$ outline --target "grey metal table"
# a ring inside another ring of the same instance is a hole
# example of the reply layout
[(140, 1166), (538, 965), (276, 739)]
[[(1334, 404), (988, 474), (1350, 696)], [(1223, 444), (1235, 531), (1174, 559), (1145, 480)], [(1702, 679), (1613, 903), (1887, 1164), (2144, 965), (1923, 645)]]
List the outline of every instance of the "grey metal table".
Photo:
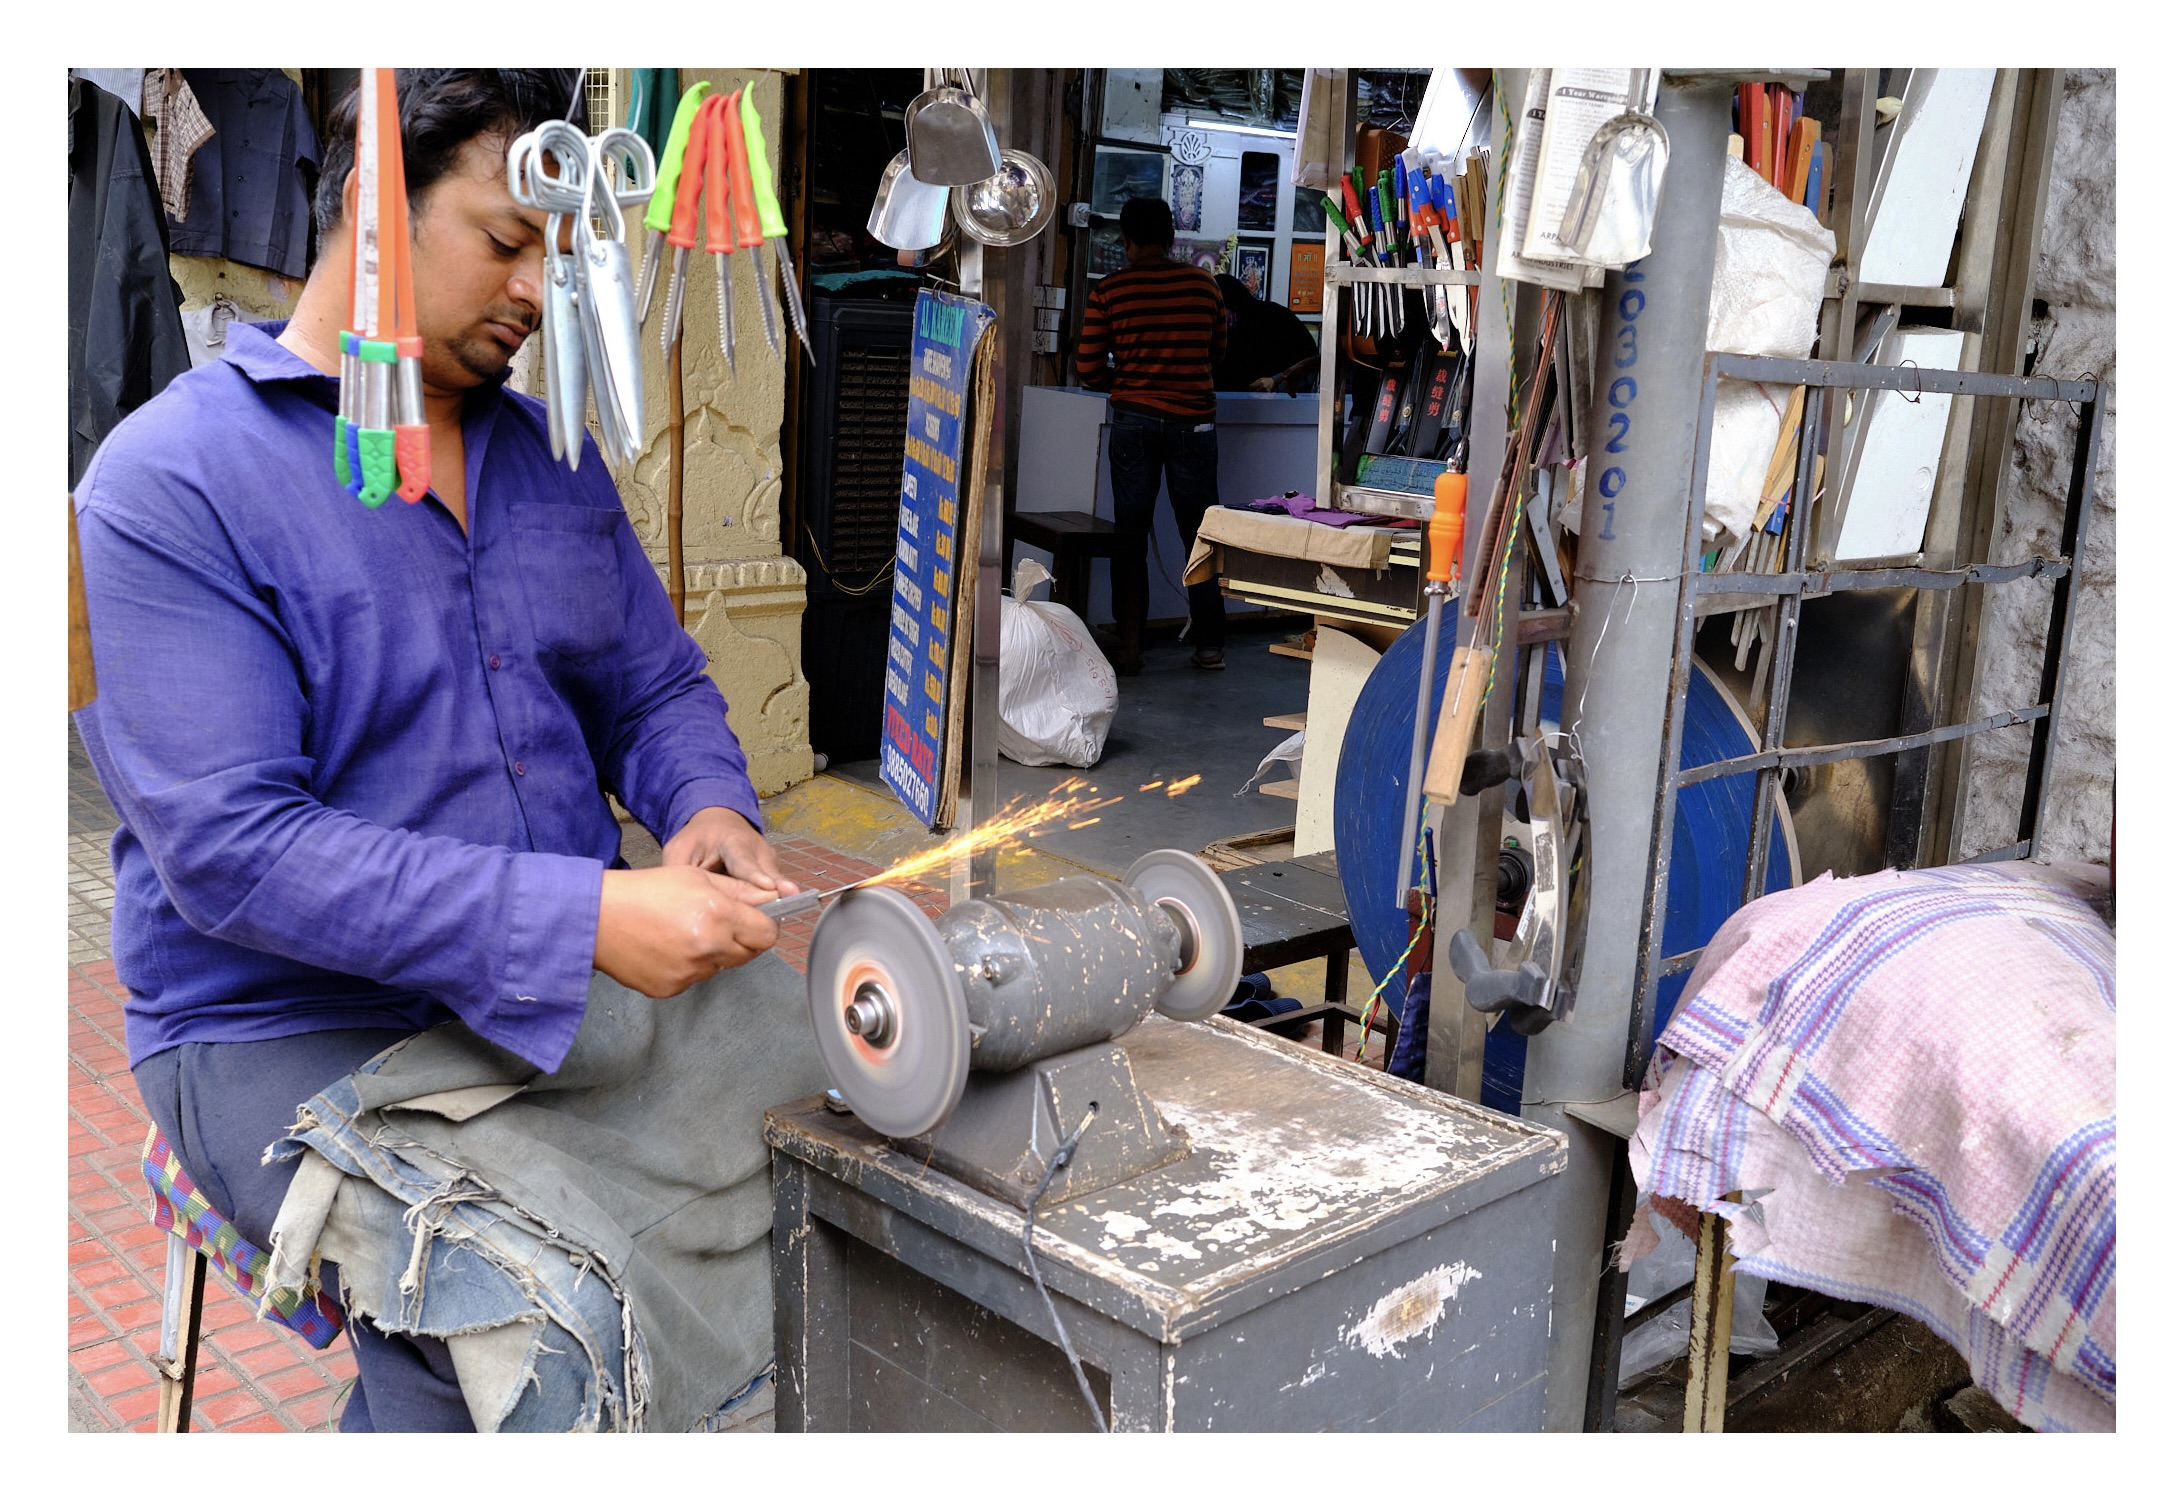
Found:
[[(1544, 1418), (1553, 1180), (1567, 1162), (1562, 1134), (1287, 1044), (1223, 1019), (1185, 1025), (1154, 1016), (1121, 1039), (1140, 1087), (1192, 1141), (1187, 1158), (1038, 1212), (1032, 1249), (1108, 1424), (1117, 1431), (1537, 1430)], [(777, 1425), (781, 1431), (1086, 1430), (1092, 1425), (1023, 1260), (1023, 1212), (939, 1172), (815, 1097), (767, 1112), (766, 1138), (773, 1151)]]

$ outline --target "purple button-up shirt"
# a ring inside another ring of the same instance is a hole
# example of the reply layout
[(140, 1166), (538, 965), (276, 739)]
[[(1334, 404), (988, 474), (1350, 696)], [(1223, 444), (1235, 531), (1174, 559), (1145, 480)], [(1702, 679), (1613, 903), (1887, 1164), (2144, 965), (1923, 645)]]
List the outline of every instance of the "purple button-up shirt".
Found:
[(74, 493), (99, 692), (76, 722), (121, 823), (113, 842), (113, 936), (132, 1064), (180, 1042), (254, 1040), (338, 1027), (425, 1027), (453, 1017), (542, 1068), (557, 1067), (577, 1033), (592, 972), (602, 868), (618, 862), (619, 831), (607, 790), (663, 839), (704, 806), (726, 806), (759, 823), (757, 800), (700, 647), (683, 631), (590, 440), (575, 474), (550, 457), (543, 405), (497, 385), (473, 392), (463, 412), (469, 531), (434, 499), (368, 510), (336, 483), (332, 460), (336, 382), (272, 341), (281, 327), (230, 326), (224, 358), (183, 375), (106, 439)]

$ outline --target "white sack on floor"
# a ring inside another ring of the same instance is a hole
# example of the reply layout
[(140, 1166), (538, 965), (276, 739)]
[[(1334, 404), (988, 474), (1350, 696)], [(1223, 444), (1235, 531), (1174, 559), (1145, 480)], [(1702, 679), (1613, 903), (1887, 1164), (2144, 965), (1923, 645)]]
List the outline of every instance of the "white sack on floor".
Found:
[(1048, 601), (1029, 601), (1024, 595), (1053, 576), (1028, 557), (1018, 562), (1012, 593), (1001, 600), (998, 749), (1007, 758), (1027, 766), (1063, 764), (1083, 768), (1097, 764), (1118, 703), (1117, 679), (1082, 621), (1072, 610)]
[[(1806, 358), (1811, 352), (1835, 241), (1809, 210), (1785, 197), (1748, 165), (1732, 159), (1726, 166), (1710, 303), (1707, 348), (1712, 351), (1778, 358)], [(1707, 480), (1707, 538), (1709, 545), (1748, 532), (1758, 505), (1790, 386), (1726, 380), (1719, 384)]]

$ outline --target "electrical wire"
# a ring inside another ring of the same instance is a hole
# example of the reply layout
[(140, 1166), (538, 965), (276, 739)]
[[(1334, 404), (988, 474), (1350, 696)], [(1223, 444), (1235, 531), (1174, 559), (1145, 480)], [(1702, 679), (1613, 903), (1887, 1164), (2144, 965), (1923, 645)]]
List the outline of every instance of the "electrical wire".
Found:
[(1070, 1162), (1077, 1146), (1098, 1112), (1098, 1104), (1093, 1100), (1077, 1127), (1062, 1144), (1049, 1162), (1027, 1205), (1022, 1240), (1027, 1268), (1055, 1329), (1057, 1338), (1097, 1430), (1103, 1433), (1108, 1431), (1105, 1416), (1090, 1387), (1079, 1359), (1042, 1277), (1031, 1244), (1036, 1208), (1058, 1172)]
[(882, 570), (864, 584), (853, 587), (842, 583), (827, 566), (817, 538), (806, 521), (803, 526), (804, 532), (812, 547), (812, 558), (819, 571), (839, 593), (849, 597), (861, 597), (874, 591), (879, 585), (892, 579), (896, 571), (896, 562), (892, 557)]
[(1352, 1062), (1362, 1062), (1365, 1049), (1370, 1040), (1373, 1022), (1377, 1018), (1383, 993), (1390, 982), (1403, 971), (1422, 937), (1433, 925), (1437, 882), (1434, 875), (1429, 833), (1424, 813), (1426, 804), (1422, 797), (1414, 819), (1419, 831), (1417, 850), (1422, 878), (1420, 915), (1413, 928), (1410, 940), (1389, 971), (1375, 986), (1361, 1012), (1359, 1038)]

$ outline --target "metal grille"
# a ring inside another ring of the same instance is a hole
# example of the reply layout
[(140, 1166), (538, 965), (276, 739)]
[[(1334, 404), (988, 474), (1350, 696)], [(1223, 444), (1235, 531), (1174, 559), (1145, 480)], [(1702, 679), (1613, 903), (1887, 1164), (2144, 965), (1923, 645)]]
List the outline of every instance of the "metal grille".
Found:
[[(1786, 770), (1836, 761), (1901, 754), (2019, 725), (2032, 726), (2017, 840), (1964, 863), (2036, 857), (2040, 849), (2050, 745), (2074, 615), (2079, 537), (2088, 485), (2105, 417), (2106, 383), (1820, 361), (1773, 359), (1709, 353), (1704, 368), (1669, 707), (1664, 728), (1662, 776), (1654, 809), (1649, 885), (1644, 906), (1644, 945), (1629, 1030), (1623, 1083), (1635, 1090), (1651, 1054), (1656, 990), (1662, 978), (1692, 969), (1705, 950), (1663, 954), (1674, 805), (1679, 788), (1723, 776), (1757, 773), (1743, 896), (1748, 904), (1763, 892), (1778, 787)], [(2008, 566), (1983, 559), (1959, 568), (1810, 566), (1814, 537), (1814, 457), (1822, 419), (1815, 413), (1802, 424), (1788, 515), (1787, 555), (1778, 572), (1707, 573), (1701, 565), (1710, 441), (1719, 382), (1724, 378), (1806, 386), (1831, 401), (1850, 391), (1950, 394), (1959, 397), (2067, 402), (2079, 411), (2074, 462), (2055, 554)], [(1941, 590), (2051, 580), (2052, 602), (2035, 701), (1975, 720), (1877, 740), (1789, 748), (1784, 740), (1802, 601), (1838, 592), (1900, 588)], [(1756, 595), (1772, 602), (1775, 624), (1756, 752), (1681, 770), (1684, 716), (1700, 602), (1707, 595)]]
[(839, 580), (859, 580), (889, 566), (895, 551), (911, 361), (908, 348), (851, 347), (840, 350), (837, 392), (836, 438), (826, 540), (826, 566)]
[(604, 68), (586, 69), (583, 86), (587, 133), (595, 135), (620, 124), (619, 91), (615, 86), (615, 70)]

